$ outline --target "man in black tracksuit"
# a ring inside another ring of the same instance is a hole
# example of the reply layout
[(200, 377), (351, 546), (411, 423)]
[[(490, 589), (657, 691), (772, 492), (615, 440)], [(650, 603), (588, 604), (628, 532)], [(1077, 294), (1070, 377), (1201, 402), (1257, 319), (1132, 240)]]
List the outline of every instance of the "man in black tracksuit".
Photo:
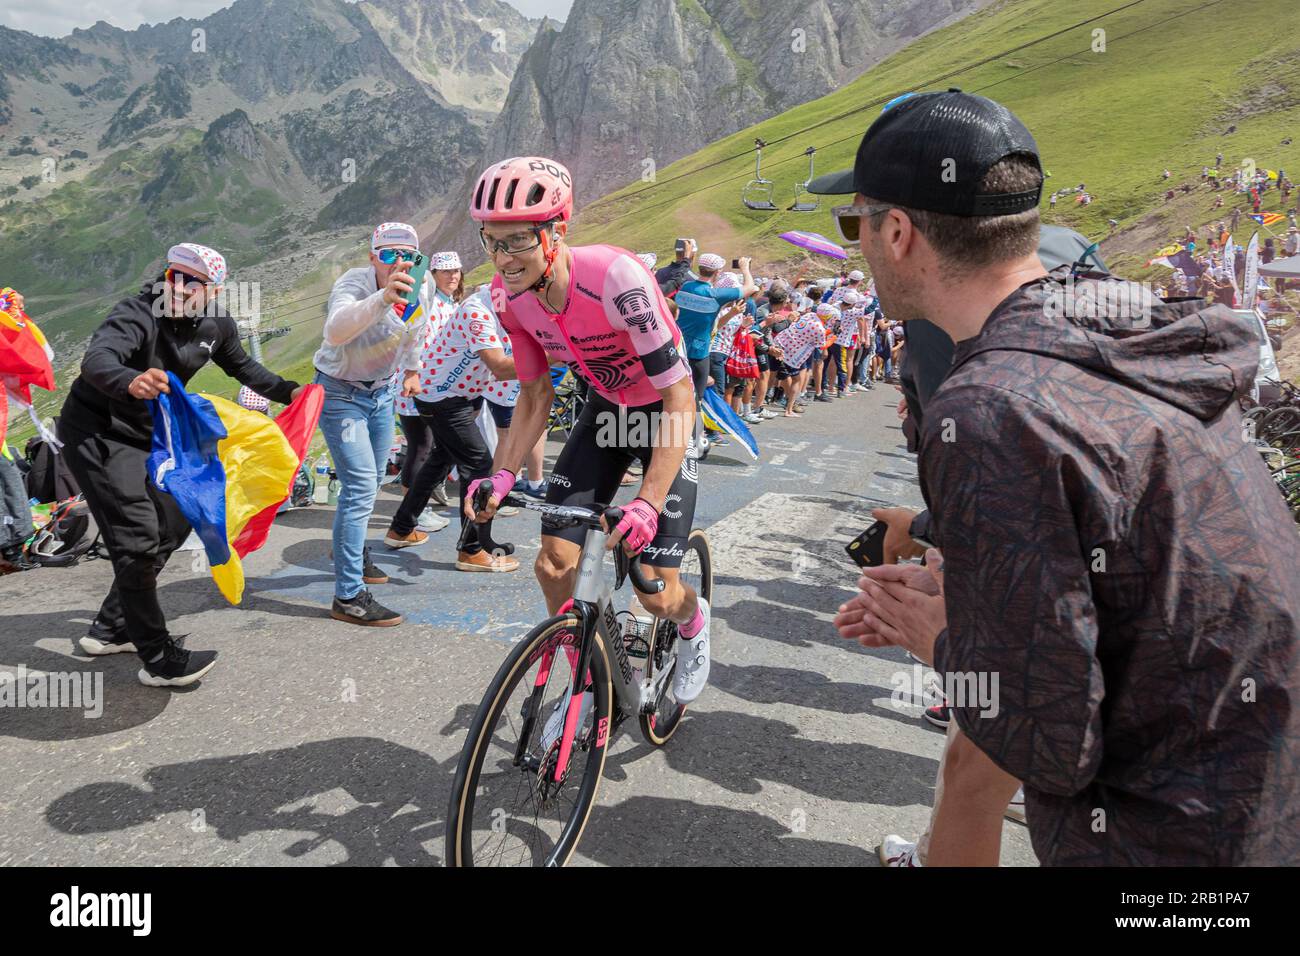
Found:
[(114, 582), (81, 646), (91, 655), (136, 651), (142, 660), (141, 681), (151, 686), (183, 686), (200, 678), (215, 662), (215, 651), (186, 651), (169, 634), (156, 591), (156, 578), (172, 553), (187, 537), (191, 528), (170, 495), (153, 487), (146, 476), (153, 426), (149, 400), (167, 389), (167, 371), (185, 383), (211, 359), (231, 377), (275, 402), (289, 403), (299, 388), (252, 360), (242, 348), (235, 321), (223, 310), (208, 303), (225, 276), (225, 260), (207, 248), (186, 243), (168, 251), (169, 269), (135, 295), (118, 303), (92, 337), (57, 424), (66, 458), (99, 528), (113, 564)]

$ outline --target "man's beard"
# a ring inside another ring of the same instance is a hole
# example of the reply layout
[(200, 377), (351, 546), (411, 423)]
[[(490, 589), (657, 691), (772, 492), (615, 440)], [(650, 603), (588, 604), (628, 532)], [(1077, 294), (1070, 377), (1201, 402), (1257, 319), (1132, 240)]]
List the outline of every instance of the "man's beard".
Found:
[(906, 321), (925, 318), (924, 311), (918, 299), (918, 289), (909, 289), (886, 269), (880, 269), (873, 266), (873, 277), (881, 310), (888, 319)]

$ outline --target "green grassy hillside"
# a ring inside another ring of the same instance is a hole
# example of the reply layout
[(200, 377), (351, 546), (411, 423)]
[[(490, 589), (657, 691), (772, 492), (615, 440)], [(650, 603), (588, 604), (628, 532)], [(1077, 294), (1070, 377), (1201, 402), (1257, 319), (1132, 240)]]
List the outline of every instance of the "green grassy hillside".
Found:
[[(1169, 217), (1170, 225), (1201, 224), (1214, 216), (1208, 191), (1164, 209), (1161, 169), (1170, 167), (1174, 183), (1199, 179), (1200, 167), (1222, 150), (1229, 164), (1251, 155), (1262, 166), (1300, 172), (1300, 146), (1279, 145), (1300, 123), (1300, 33), (1284, 27), (1281, 7), (1266, 0), (1143, 0), (1113, 13), (1120, 0), (1007, 0), (920, 40), (836, 92), (737, 133), (659, 171), (657, 184), (638, 182), (584, 207), (576, 223), (574, 242), (612, 242), (630, 249), (669, 255), (675, 235), (696, 235), (704, 248), (729, 257), (750, 252), (764, 265), (789, 263), (797, 255), (777, 234), (796, 227), (835, 236), (828, 207), (848, 199), (829, 199), (817, 213), (751, 212), (740, 204), (740, 190), (753, 173), (752, 141), (758, 135), (773, 145), (764, 152), (764, 174), (777, 183), (775, 200), (781, 208), (793, 202), (792, 183), (806, 177), (805, 147), (816, 145), (818, 173), (851, 166), (861, 135), (885, 101), (905, 90), (956, 87), (1000, 100), (1014, 110), (1035, 134), (1050, 177), (1044, 195), (1044, 220), (1071, 226), (1097, 240), (1107, 236), (1110, 217), (1121, 224), (1102, 249), (1118, 268), (1134, 271), (1165, 241), (1162, 234), (1140, 237), (1139, 248), (1126, 248), (1124, 238), (1156, 216)], [(1067, 199), (1052, 214), (1046, 211), (1048, 192), (1085, 181), (1096, 201), (1080, 208)], [(1102, 17), (1015, 52), (998, 55), (1094, 17)], [(1094, 29), (1105, 29), (1106, 52), (1092, 52)]]

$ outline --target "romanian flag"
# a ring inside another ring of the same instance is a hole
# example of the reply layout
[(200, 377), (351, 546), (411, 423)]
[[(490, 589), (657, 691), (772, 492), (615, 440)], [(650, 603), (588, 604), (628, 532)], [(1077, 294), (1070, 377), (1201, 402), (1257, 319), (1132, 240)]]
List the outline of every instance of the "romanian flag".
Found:
[(1253, 214), (1248, 216), (1262, 226), (1270, 226), (1283, 221), (1286, 217), (1280, 213), (1270, 212), (1271, 213)]
[(168, 373), (171, 390), (151, 402), (154, 426), (148, 476), (157, 488), (171, 494), (202, 542), (217, 586), (232, 605), (241, 602), (244, 584), (241, 558), (264, 543), (276, 509), (288, 495), (323, 404), (323, 389), (310, 385), (281, 415), (292, 436), (276, 421), (215, 396), (187, 393), (175, 374)]
[(57, 448), (59, 443), (47, 431), (37, 417), (33, 408), (30, 386), (34, 385), (52, 391), (55, 387), (51, 348), (36, 324), (17, 305), (13, 288), (5, 287), (0, 290), (0, 442), (6, 434), (9, 402), (27, 411), (43, 437)]

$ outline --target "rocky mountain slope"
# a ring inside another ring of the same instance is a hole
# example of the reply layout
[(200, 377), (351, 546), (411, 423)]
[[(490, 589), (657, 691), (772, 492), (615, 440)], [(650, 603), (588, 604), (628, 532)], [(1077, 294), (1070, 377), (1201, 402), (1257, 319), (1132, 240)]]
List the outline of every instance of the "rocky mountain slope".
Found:
[[(488, 130), (480, 170), (491, 161), (513, 155), (542, 154), (564, 161), (576, 177), (579, 206), (627, 183), (653, 177), (657, 170), (715, 140), (796, 105), (835, 90), (919, 36), (988, 5), (988, 0), (715, 0), (576, 0), (563, 27), (545, 21), (516, 71), (502, 113)], [(472, 227), (454, 207), (436, 236), (438, 244), (478, 255)]]
[(38, 298), (52, 332), (84, 330), (96, 322), (95, 299), (133, 287), (163, 246), (194, 235), (205, 236), (234, 262), (257, 262), (274, 242), (306, 242), (315, 231), (367, 224), (382, 216), (427, 220), (482, 154), (482, 129), (503, 103), (507, 80), (538, 24), (499, 0), (239, 0), (201, 20), (177, 19), (128, 31), (101, 23), (56, 41), (0, 27), (0, 273)]

